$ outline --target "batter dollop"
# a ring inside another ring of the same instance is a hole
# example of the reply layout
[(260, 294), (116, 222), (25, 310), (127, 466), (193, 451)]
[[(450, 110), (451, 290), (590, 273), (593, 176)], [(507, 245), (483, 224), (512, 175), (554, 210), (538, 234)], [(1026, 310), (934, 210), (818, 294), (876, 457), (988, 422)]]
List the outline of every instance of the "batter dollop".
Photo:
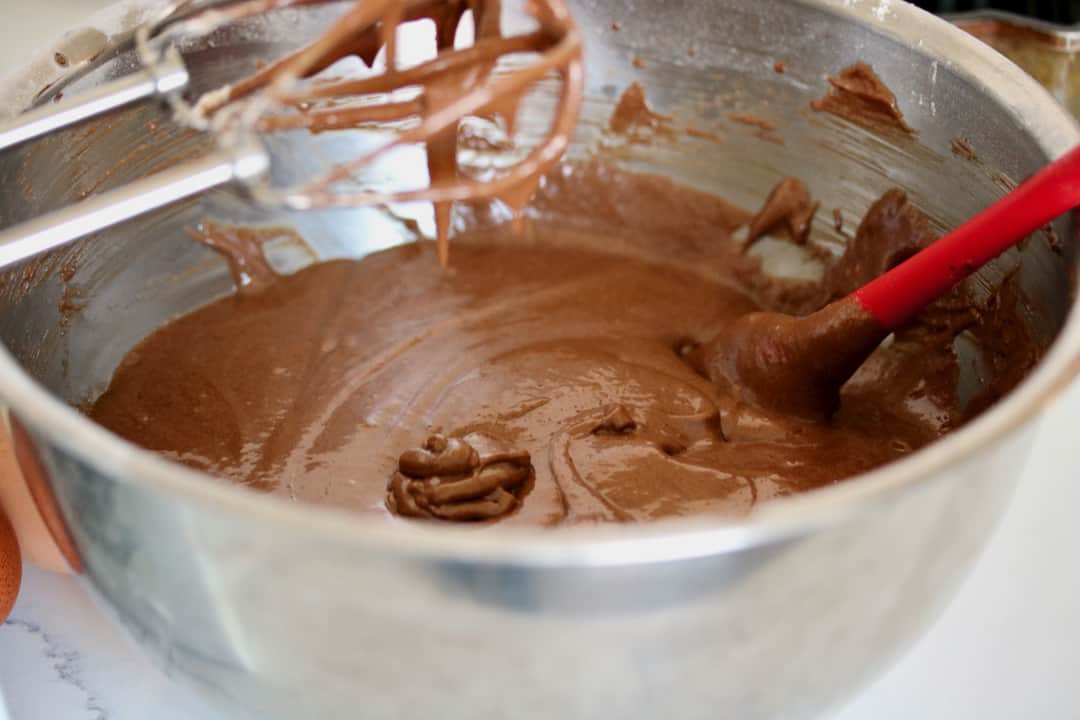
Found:
[[(557, 173), (545, 184), (521, 235), (504, 228), (467, 231), (455, 238), (450, 269), (440, 268), (431, 242), (402, 245), (355, 260), (321, 262), (288, 276), (263, 278), (156, 331), (131, 351), (89, 413), (98, 422), (139, 445), (231, 481), (295, 500), (441, 520), (485, 520), (538, 525), (643, 520), (708, 512), (742, 515), (759, 502), (836, 482), (917, 450), (966, 418), (956, 395), (955, 334), (973, 323), (958, 322), (961, 290), (940, 302), (950, 321), (932, 313), (879, 349), (842, 390), (839, 408), (827, 422), (812, 422), (755, 409), (699, 371), (711, 337), (736, 318), (762, 307), (808, 313), (934, 239), (927, 223), (898, 190), (886, 194), (869, 212), (844, 257), (829, 262), (823, 281), (812, 283), (770, 279), (731, 232), (753, 218), (721, 200), (659, 179), (595, 166)], [(220, 250), (254, 245), (242, 229), (208, 228)], [(272, 273), (266, 263), (245, 263), (245, 272)], [(806, 201), (791, 205), (805, 215)]]

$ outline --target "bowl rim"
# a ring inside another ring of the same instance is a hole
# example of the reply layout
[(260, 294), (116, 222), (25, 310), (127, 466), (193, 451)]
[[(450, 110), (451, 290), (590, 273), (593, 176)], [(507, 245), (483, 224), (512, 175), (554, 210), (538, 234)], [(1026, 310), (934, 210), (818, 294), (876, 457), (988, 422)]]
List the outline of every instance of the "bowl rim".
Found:
[[(637, 524), (559, 528), (490, 527), (483, 530), (375, 518), (341, 509), (283, 500), (229, 484), (140, 448), (110, 433), (52, 394), (28, 375), (5, 347), (0, 346), (0, 399), (37, 437), (65, 450), (111, 479), (151, 487), (196, 503), (330, 543), (435, 559), (551, 567), (588, 567), (643, 564), (732, 553), (795, 538), (871, 509), (928, 482), (946, 481), (946, 471), (1023, 428), (1058, 396), (1080, 370), (1080, 315), (1074, 298), (1063, 327), (1043, 360), (1015, 390), (972, 422), (907, 457), (836, 484), (762, 504), (742, 519), (703, 516)], [(1080, 127), (1041, 85), (1004, 57), (955, 26), (900, 0), (796, 0), (859, 23), (930, 56), (961, 73), (1008, 110), (1050, 159), (1080, 142)], [(83, 25), (113, 32), (130, 30), (154, 0), (123, 0), (90, 17)], [(36, 91), (55, 79), (31, 77), (31, 63), (0, 82), (19, 108), (29, 105)], [(52, 57), (49, 45), (38, 56)]]

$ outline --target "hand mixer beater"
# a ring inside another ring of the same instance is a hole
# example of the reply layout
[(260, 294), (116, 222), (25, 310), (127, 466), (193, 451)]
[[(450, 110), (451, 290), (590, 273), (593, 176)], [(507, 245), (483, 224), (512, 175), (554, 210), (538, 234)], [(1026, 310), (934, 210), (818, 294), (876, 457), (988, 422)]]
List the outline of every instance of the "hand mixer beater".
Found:
[[(584, 82), (579, 35), (563, 0), (528, 0), (526, 9), (534, 27), (519, 34), (503, 35), (499, 0), (351, 0), (341, 15), (313, 42), (272, 62), (250, 76), (189, 100), (184, 96), (191, 80), (178, 47), (182, 39), (200, 36), (270, 11), (330, 4), (333, 0), (178, 0), (161, 8), (136, 30), (133, 43), (142, 69), (93, 91), (31, 110), (0, 129), (0, 151), (138, 101), (156, 98), (169, 103), (177, 123), (213, 136), (210, 153), (0, 232), (0, 267), (21, 261), (164, 206), (219, 187), (232, 186), (259, 205), (298, 210), (421, 201), (434, 203), (440, 263), (447, 263), (451, 204), (456, 201), (498, 198), (517, 211), (528, 201), (542, 175), (565, 151), (580, 108)], [(458, 171), (458, 123), (469, 116), (498, 121), (511, 137), (521, 98), (549, 76), (558, 76), (562, 84), (553, 119), (544, 138), (522, 158), (480, 178)], [(303, 129), (320, 130), (375, 128), (388, 131), (388, 139), (284, 188), (272, 183), (274, 159), (267, 142), (270, 135)], [(425, 148), (429, 176), (423, 186), (385, 190), (360, 181), (358, 173), (395, 149), (413, 145)], [(425, 19), (435, 22), (435, 45), (427, 60), (403, 67), (398, 29)], [(351, 55), (359, 58), (369, 71), (356, 76), (328, 78), (318, 74)], [(462, 46), (455, 43), (465, 15), (473, 17), (473, 41)]]

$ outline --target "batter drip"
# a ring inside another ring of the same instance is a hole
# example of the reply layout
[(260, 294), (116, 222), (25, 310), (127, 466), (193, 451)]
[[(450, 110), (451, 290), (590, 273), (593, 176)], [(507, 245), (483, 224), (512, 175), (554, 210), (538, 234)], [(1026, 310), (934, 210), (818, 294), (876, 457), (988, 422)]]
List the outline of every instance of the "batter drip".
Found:
[[(823, 423), (756, 409), (731, 388), (709, 380), (710, 340), (738, 317), (763, 308), (806, 314), (933, 240), (926, 221), (899, 190), (887, 193), (868, 213), (846, 255), (831, 264), (820, 284), (769, 279), (729, 232), (752, 216), (718, 199), (654, 177), (625, 174), (595, 164), (549, 175), (520, 236), (500, 228), (467, 231), (456, 238), (452, 266), (440, 269), (431, 243), (406, 244), (356, 260), (325, 261), (285, 277), (255, 278), (233, 294), (160, 328), (131, 351), (89, 414), (117, 434), (177, 461), (265, 492), (372, 513), (538, 525), (644, 520), (706, 512), (742, 515), (757, 503), (839, 481), (920, 448), (967, 418), (955, 393), (958, 374), (952, 342), (960, 330), (978, 326), (960, 289), (927, 311), (923, 320), (876, 351), (843, 388), (837, 410)], [(215, 248), (227, 253), (252, 244), (235, 233)], [(265, 263), (248, 263), (245, 271), (271, 272)], [(807, 202), (790, 204), (801, 215)]]

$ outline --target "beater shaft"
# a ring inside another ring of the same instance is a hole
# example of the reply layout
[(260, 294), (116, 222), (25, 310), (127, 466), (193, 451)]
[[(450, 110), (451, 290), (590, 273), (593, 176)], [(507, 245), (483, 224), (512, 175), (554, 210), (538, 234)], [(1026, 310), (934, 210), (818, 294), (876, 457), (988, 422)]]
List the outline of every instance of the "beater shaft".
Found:
[(269, 158), (263, 149), (257, 143), (234, 152), (220, 150), (82, 201), (0, 232), (0, 267), (5, 267), (57, 248), (148, 212), (229, 184), (248, 182), (264, 174), (269, 169)]
[(0, 124), (0, 150), (8, 149), (23, 143), (138, 102), (153, 98), (166, 98), (183, 90), (188, 84), (189, 76), (180, 54), (171, 47), (157, 66), (144, 68), (92, 90), (33, 109), (6, 123)]

